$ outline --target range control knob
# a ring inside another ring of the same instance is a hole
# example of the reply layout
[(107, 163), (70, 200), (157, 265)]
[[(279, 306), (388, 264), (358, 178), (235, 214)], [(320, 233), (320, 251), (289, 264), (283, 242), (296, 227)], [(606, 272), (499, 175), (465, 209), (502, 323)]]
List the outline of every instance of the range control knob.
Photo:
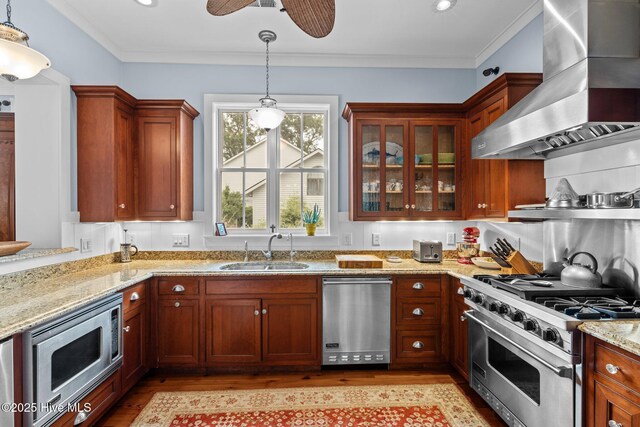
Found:
[(498, 313), (502, 315), (509, 315), (511, 312), (511, 308), (506, 304), (500, 304), (498, 308)]
[(471, 300), (475, 297), (475, 291), (471, 289), (465, 289), (464, 292), (464, 297)]
[(556, 329), (552, 328), (548, 328), (543, 331), (542, 337), (545, 341), (552, 342), (558, 344), (561, 342), (561, 338), (559, 333)]
[(539, 326), (537, 321), (533, 319), (525, 319), (523, 322), (523, 326), (524, 330), (529, 331), (536, 332), (539, 328)]
[(500, 304), (500, 303), (493, 301), (495, 302), (491, 302), (489, 306), (489, 310), (492, 312), (497, 312), (499, 308)]
[(521, 322), (525, 319), (525, 315), (522, 311), (518, 310), (517, 310), (511, 315), (511, 319), (515, 322)]
[(485, 301), (485, 295), (481, 293), (477, 293), (473, 298), (473, 301), (478, 304), (481, 305), (483, 305)]

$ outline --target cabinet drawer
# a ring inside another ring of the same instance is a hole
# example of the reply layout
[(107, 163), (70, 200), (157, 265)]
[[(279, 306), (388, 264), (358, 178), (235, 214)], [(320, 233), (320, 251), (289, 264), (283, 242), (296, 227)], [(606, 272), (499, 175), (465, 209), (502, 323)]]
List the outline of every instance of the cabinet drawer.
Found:
[(158, 291), (159, 295), (199, 295), (199, 282), (197, 278), (173, 278), (171, 279), (163, 279), (158, 281)]
[[(94, 424), (118, 399), (120, 394), (120, 371), (117, 371), (108, 378), (78, 403), (78, 411), (67, 412), (54, 422), (52, 426), (55, 427), (89, 426)], [(84, 409), (86, 405), (87, 411), (87, 418), (83, 422), (75, 424), (75, 422), (80, 410)]]
[(208, 280), (206, 283), (206, 294), (283, 294), (317, 294), (317, 281), (313, 278), (287, 279), (279, 279), (277, 278), (265, 280), (248, 278), (239, 280)]
[(440, 296), (440, 289), (441, 283), (439, 274), (428, 277), (406, 278), (396, 278), (396, 291), (398, 296), (426, 297), (427, 296)]
[(609, 426), (636, 427), (640, 425), (640, 405), (638, 402), (638, 398), (630, 393), (625, 393), (624, 397), (602, 384), (596, 381), (594, 383), (594, 426)]
[[(596, 343), (594, 352), (595, 368), (596, 372), (633, 390), (640, 394), (640, 361), (629, 357), (612, 349)], [(617, 371), (616, 373), (611, 373)]]
[(432, 330), (409, 331), (401, 330), (396, 332), (396, 355), (399, 362), (410, 361), (415, 363), (430, 362), (435, 362), (440, 361), (441, 351), (441, 335), (439, 329), (430, 329)]
[(146, 295), (147, 283), (143, 282), (128, 288), (123, 291), (123, 313), (127, 313), (131, 310), (143, 305), (146, 300)]
[(421, 325), (440, 324), (441, 320), (441, 308), (440, 298), (398, 298), (396, 305), (396, 326)]

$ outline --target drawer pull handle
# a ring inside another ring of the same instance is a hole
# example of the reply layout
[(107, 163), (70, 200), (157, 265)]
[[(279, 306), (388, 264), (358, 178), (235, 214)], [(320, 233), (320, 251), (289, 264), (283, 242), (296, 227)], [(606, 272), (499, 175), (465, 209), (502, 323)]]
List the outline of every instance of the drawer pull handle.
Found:
[(260, 312), (259, 310), (255, 310), (254, 313), (255, 316), (257, 316), (261, 313)]
[(424, 311), (420, 308), (415, 308), (412, 312), (412, 314), (416, 316), (420, 316), (424, 315)]
[(623, 424), (621, 423), (619, 423), (614, 420), (609, 420), (608, 423), (608, 427), (623, 427)]
[(74, 420), (74, 426), (80, 425), (81, 424), (87, 420), (88, 416), (87, 412), (83, 411), (80, 411)]
[(619, 367), (612, 364), (606, 364), (605, 367), (607, 371), (608, 372), (613, 375), (617, 374), (618, 373), (620, 369)]
[(420, 349), (424, 348), (424, 344), (420, 341), (415, 341), (412, 345), (413, 348), (416, 349)]
[(174, 304), (174, 305), (176, 308), (180, 307), (180, 302), (176, 301)]
[(126, 333), (130, 332), (130, 328), (132, 327), (129, 326), (127, 326), (123, 328), (124, 332), (126, 332)]
[(130, 297), (130, 301), (136, 301), (140, 299), (140, 297), (138, 293), (137, 292), (133, 292)]
[(262, 314), (265, 315), (267, 314), (267, 309), (262, 309)]
[(460, 286), (457, 290), (457, 294), (460, 295), (464, 295), (464, 289), (461, 287)]
[(172, 291), (176, 293), (181, 293), (185, 292), (185, 287), (179, 284), (175, 284), (177, 285), (173, 286)]
[(423, 290), (424, 288), (424, 284), (420, 282), (417, 282), (412, 285), (413, 289), (418, 290)]

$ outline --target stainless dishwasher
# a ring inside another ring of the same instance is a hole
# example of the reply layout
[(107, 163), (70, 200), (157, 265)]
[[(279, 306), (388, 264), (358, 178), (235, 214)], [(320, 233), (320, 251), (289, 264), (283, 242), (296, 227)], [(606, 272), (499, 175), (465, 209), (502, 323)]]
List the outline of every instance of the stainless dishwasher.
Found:
[(323, 281), (323, 365), (358, 364), (388, 364), (390, 360), (390, 319), (391, 287), (392, 281), (390, 277), (325, 277)]

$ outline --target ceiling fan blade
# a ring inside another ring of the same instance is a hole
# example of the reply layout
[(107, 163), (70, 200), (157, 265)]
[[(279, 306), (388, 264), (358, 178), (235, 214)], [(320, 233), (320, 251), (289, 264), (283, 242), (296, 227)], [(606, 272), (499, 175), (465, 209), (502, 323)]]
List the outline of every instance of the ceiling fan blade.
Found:
[(315, 38), (321, 38), (326, 36), (333, 30), (335, 19), (335, 0), (282, 0), (282, 3), (288, 14), (297, 26), (305, 32)]
[(249, 5), (256, 0), (207, 0), (207, 11), (211, 14), (215, 16), (221, 16), (229, 14), (241, 9)]

